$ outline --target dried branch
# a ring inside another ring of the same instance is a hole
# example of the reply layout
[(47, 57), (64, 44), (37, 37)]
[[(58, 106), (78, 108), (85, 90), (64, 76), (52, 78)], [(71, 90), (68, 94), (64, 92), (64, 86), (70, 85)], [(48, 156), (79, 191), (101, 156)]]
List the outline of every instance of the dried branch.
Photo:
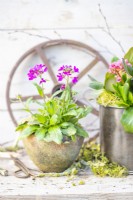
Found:
[(26, 34), (26, 35), (40, 38), (44, 38), (49, 40), (53, 40), (52, 39), (46, 36), (37, 34), (30, 33), (23, 30), (17, 30), (13, 31), (7, 33), (10, 34), (10, 35), (16, 33), (21, 33)]
[(55, 30), (54, 29), (54, 34), (56, 34), (59, 39), (62, 39), (61, 35)]
[(99, 11), (105, 22), (106, 28), (108, 30), (103, 29), (103, 31), (107, 33), (112, 39), (113, 41), (114, 39), (114, 43), (115, 41), (120, 48), (121, 50), (125, 55), (125, 52), (123, 46), (122, 47), (121, 42), (116, 39), (112, 34), (110, 30), (110, 28), (108, 24), (107, 20), (101, 9), (100, 3), (99, 5), (98, 3)]
[(92, 40), (96, 42), (95, 43), (101, 47), (105, 50), (107, 50), (105, 51), (114, 56), (114, 53), (110, 51), (107, 47), (107, 46), (102, 45), (99, 41), (94, 38), (92, 34), (91, 36), (90, 32), (89, 34), (88, 31), (85, 31), (85, 34), (91, 38), (94, 39)]

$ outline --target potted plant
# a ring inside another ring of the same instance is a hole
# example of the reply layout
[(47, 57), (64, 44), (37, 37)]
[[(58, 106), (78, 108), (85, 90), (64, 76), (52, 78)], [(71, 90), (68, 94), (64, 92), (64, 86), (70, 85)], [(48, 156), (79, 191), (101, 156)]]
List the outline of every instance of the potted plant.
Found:
[(109, 70), (106, 74), (104, 84), (100, 83), (93, 79), (94, 80), (90, 83), (90, 87), (98, 91), (97, 102), (100, 106), (100, 138), (101, 150), (106, 154), (109, 159), (127, 167), (128, 170), (133, 170), (133, 47), (125, 54), (124, 58), (120, 59), (116, 57), (112, 58), (112, 62), (109, 66)]
[[(39, 64), (30, 69), (27, 75), (30, 81), (35, 79), (38, 81), (33, 85), (36, 87), (39, 94), (42, 98), (43, 102), (36, 101), (31, 98), (27, 100), (24, 110), (29, 113), (29, 117), (25, 119), (17, 126), (16, 130), (21, 132), (20, 133), (19, 139), (22, 139), (26, 150), (31, 159), (35, 164), (38, 168), (44, 172), (61, 172), (68, 168), (75, 160), (78, 155), (83, 142), (84, 138), (88, 136), (87, 132), (83, 129), (79, 123), (79, 119), (84, 117), (91, 111), (91, 107), (79, 107), (73, 99), (74, 94), (71, 90), (69, 84), (70, 80), (73, 84), (77, 83), (79, 70), (76, 66), (68, 66), (66, 65), (59, 68), (58, 72), (57, 77), (60, 82), (65, 80), (66, 83), (61, 85), (61, 89), (53, 94), (50, 98), (45, 95), (45, 91), (48, 82), (45, 78), (45, 72), (46, 74), (48, 69), (45, 65)], [(29, 107), (31, 101), (39, 105), (38, 111), (34, 113)], [(19, 100), (21, 101), (20, 95)], [(43, 86), (46, 84), (46, 87)]]

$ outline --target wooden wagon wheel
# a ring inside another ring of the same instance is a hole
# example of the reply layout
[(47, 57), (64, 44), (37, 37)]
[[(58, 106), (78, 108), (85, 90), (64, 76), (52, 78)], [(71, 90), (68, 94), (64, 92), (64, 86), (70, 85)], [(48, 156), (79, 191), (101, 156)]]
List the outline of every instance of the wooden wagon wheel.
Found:
[[(10, 73), (8, 81), (6, 90), (6, 94), (7, 108), (10, 116), (14, 124), (17, 125), (17, 121), (14, 116), (13, 111), (11, 107), (12, 102), (16, 100), (15, 98), (11, 98), (10, 95), (10, 93), (12, 82), (13, 77), (17, 69), (24, 59), (31, 54), (36, 53), (41, 59), (44, 64), (48, 67), (48, 71), (54, 84), (54, 86), (53, 90), (58, 87), (58, 82), (55, 75), (45, 54), (42, 50), (52, 46), (56, 46), (65, 45), (73, 47), (81, 51), (84, 51), (90, 55), (93, 55), (94, 59), (86, 66), (86, 68), (81, 71), (79, 75), (79, 80), (90, 70), (100, 61), (104, 63), (107, 68), (108, 64), (104, 58), (95, 50), (91, 47), (83, 43), (77, 41), (71, 40), (61, 39), (59, 40), (53, 40), (46, 42), (44, 42), (34, 47), (29, 50), (24, 54), (22, 56), (16, 63)], [(31, 95), (22, 97), (22, 101), (26, 101), (30, 96)], [(94, 114), (98, 116), (98, 112), (94, 107), (93, 111), (93, 115)], [(34, 94), (33, 99), (40, 99), (40, 96)], [(50, 95), (49, 93), (48, 95)], [(71, 86), (72, 88), (72, 85)]]

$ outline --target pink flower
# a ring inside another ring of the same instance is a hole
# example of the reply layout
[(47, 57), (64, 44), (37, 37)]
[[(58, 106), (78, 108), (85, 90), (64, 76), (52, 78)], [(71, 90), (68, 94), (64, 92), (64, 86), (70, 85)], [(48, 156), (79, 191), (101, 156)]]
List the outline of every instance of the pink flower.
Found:
[(109, 65), (109, 72), (113, 74), (117, 74), (117, 72), (124, 69), (123, 65), (121, 60), (117, 60), (119, 61), (114, 62)]
[(62, 73), (68, 76), (72, 75), (71, 74), (70, 71), (65, 71)]
[[(115, 78), (116, 76), (116, 81), (119, 82), (123, 81), (122, 80), (122, 77), (121, 77), (123, 73), (124, 71), (125, 73), (125, 71), (122, 60), (117, 60), (119, 61), (114, 62), (109, 65), (109, 72), (116, 75)], [(126, 64), (129, 65), (131, 64), (127, 61), (129, 60), (125, 60)]]
[(62, 81), (64, 77), (60, 72), (57, 76), (58, 77), (58, 81)]
[(47, 71), (47, 67), (45, 65), (41, 64), (38, 64), (36, 65), (30, 69), (27, 75), (30, 81), (31, 80), (32, 80), (38, 77)]
[(78, 81), (78, 77), (73, 77), (72, 82), (74, 84), (76, 84)]
[(63, 66), (62, 66), (57, 70), (59, 71), (63, 71), (65, 68), (64, 64)]
[(78, 77), (74, 74), (79, 73), (79, 69), (75, 66), (74, 67), (70, 65), (64, 65), (60, 67), (58, 71), (59, 71), (58, 76), (57, 74), (58, 81), (63, 81), (61, 80), (71, 78), (73, 84), (76, 84), (78, 81)]
[(116, 80), (117, 82), (121, 82), (121, 77), (120, 76), (116, 76)]
[(64, 90), (66, 86), (65, 85), (64, 83), (63, 85), (61, 85), (60, 89), (63, 90)]
[(41, 84), (45, 82), (46, 82), (46, 80), (42, 78), (41, 79), (39, 84)]
[(74, 68), (74, 72), (77, 72), (78, 74), (79, 70), (75, 65)]

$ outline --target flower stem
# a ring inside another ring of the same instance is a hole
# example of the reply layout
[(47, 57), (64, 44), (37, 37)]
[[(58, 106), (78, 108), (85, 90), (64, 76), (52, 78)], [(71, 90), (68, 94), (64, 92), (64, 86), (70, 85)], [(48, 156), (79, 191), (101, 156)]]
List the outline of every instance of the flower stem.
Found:
[(32, 115), (34, 114), (31, 112), (31, 111), (24, 103), (21, 99), (21, 97), (22, 96), (18, 95), (18, 98), (17, 98), (26, 110)]

